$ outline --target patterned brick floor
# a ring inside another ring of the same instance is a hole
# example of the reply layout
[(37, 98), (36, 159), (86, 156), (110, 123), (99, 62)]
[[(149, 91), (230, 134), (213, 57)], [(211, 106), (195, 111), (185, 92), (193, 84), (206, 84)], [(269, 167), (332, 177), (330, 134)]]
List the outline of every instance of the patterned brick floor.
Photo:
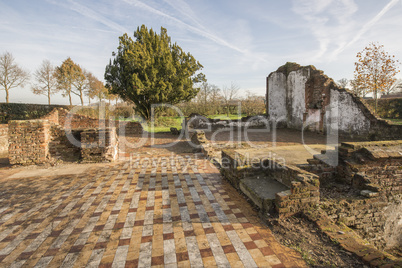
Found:
[(84, 174), (9, 180), (2, 181), (0, 192), (0, 267), (98, 267), (215, 267), (302, 267), (306, 265), (298, 254), (276, 242), (269, 230), (261, 224), (256, 214), (248, 204), (220, 175), (218, 170), (205, 160), (197, 160), (194, 154), (186, 155), (171, 154), (152, 159), (145, 156), (113, 164), (95, 165)]

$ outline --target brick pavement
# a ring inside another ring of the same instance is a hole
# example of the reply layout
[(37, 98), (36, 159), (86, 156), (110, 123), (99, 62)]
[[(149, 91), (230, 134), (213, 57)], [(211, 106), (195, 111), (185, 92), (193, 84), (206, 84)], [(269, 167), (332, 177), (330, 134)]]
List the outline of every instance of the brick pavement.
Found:
[(153, 159), (143, 155), (132, 159), (90, 168), (85, 174), (8, 180), (3, 180), (0, 192), (0, 267), (9, 267), (164, 267), (301, 267), (306, 266), (299, 254), (280, 245), (274, 238), (269, 229), (262, 225), (257, 215), (250, 206), (220, 175), (218, 170), (205, 160), (196, 158), (195, 154), (186, 155), (170, 153)]

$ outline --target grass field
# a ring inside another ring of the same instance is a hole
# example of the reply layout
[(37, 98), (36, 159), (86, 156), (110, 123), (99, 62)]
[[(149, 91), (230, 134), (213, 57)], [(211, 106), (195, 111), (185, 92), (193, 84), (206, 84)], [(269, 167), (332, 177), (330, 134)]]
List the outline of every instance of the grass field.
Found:
[[(160, 117), (158, 118), (153, 127), (151, 124), (147, 126), (145, 124), (143, 125), (144, 129), (148, 132), (158, 133), (163, 132), (170, 132), (170, 127), (176, 128), (180, 131), (182, 127), (182, 123), (183, 119), (180, 117), (173, 117), (163, 116), (165, 117)], [(239, 118), (246, 116), (244, 115), (240, 116), (236, 114), (232, 114), (228, 116), (225, 114), (221, 114), (217, 115), (209, 116), (209, 118), (213, 119), (232, 120), (241, 119)]]
[(402, 119), (385, 119), (388, 120), (393, 124), (400, 125), (402, 125)]

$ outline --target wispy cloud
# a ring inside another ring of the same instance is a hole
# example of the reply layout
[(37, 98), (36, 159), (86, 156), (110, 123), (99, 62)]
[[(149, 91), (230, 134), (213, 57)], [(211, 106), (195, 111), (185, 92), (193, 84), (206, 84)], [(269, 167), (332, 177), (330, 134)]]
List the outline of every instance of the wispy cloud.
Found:
[(301, 17), (305, 22), (304, 27), (308, 28), (319, 43), (318, 51), (315, 52), (314, 60), (318, 61), (323, 59), (325, 55), (327, 55), (328, 51), (336, 49), (336, 48), (344, 45), (348, 39), (348, 33), (352, 31), (354, 25), (352, 17), (358, 9), (353, 0), (342, 0), (338, 1), (330, 0), (294, 0), (293, 3), (292, 11)]
[(69, 0), (65, 2), (56, 1), (52, 0), (48, 0), (48, 2), (57, 5), (59, 5), (67, 9), (69, 9), (78, 13), (84, 16), (100, 23), (120, 33), (125, 33), (129, 32), (129, 30), (123, 26), (103, 16), (94, 10), (72, 0)]
[(218, 44), (226, 47), (236, 51), (240, 53), (246, 54), (248, 51), (239, 47), (234, 44), (230, 43), (214, 34), (206, 29), (201, 25), (197, 22), (196, 26), (191, 25), (173, 16), (172, 16), (161, 10), (159, 10), (138, 0), (123, 0), (127, 3), (133, 5), (146, 11), (162, 17), (166, 18), (190, 31), (202, 36)]
[(349, 42), (340, 47), (336, 50), (334, 52), (331, 57), (331, 58), (335, 58), (341, 53), (348, 47), (349, 47), (355, 43), (371, 28), (376, 24), (377, 24), (380, 19), (394, 6), (399, 2), (402, 2), (401, 0), (391, 0), (380, 12), (369, 21), (365, 24), (363, 26), (355, 35), (353, 39)]

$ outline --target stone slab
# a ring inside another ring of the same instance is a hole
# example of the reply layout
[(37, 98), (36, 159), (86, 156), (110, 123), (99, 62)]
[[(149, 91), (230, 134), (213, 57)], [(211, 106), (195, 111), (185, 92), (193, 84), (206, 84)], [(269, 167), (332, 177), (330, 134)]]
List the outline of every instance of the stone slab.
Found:
[(320, 154), (322, 150), (333, 150), (335, 147), (331, 145), (327, 146), (322, 144), (310, 144), (308, 145), (300, 145), (282, 146), (265, 148), (251, 149), (238, 149), (234, 151), (241, 156), (251, 159), (265, 159), (274, 157), (282, 163), (284, 159), (285, 164), (297, 165), (302, 164), (308, 164), (307, 159), (311, 159), (316, 154)]
[(263, 209), (265, 200), (275, 200), (275, 194), (284, 191), (289, 190), (289, 188), (281, 183), (273, 179), (266, 177), (259, 178), (251, 178), (243, 179), (240, 183), (240, 188), (242, 192), (246, 195), (252, 200), (254, 204)]

